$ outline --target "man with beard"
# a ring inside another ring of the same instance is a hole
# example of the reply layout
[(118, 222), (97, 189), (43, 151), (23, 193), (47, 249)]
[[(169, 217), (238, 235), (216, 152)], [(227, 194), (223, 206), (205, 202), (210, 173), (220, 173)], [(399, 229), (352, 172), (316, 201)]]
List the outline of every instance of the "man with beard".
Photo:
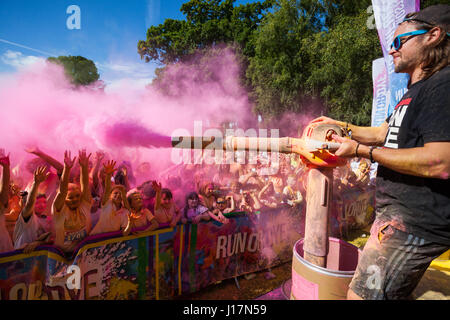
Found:
[(380, 127), (362, 127), (322, 117), (314, 121), (324, 123), (337, 124), (350, 130), (352, 139), (332, 136), (341, 145), (335, 154), (342, 157), (362, 157), (378, 163), (376, 202), (376, 218), (371, 229), (371, 235), (365, 247), (348, 292), (348, 299), (369, 299), (373, 300), (408, 299), (432, 261), (450, 248), (450, 96), (450, 5), (434, 5), (417, 12), (408, 14), (396, 30), (389, 54), (393, 56), (396, 73), (409, 73), (410, 79), (408, 91), (397, 105), (394, 111)]

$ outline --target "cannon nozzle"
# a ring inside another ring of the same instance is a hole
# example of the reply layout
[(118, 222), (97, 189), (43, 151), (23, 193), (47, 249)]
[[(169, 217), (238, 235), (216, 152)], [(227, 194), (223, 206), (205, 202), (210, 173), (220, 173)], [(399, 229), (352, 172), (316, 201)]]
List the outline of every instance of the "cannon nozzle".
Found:
[(191, 149), (214, 150), (222, 150), (234, 152), (239, 151), (273, 152), (289, 154), (295, 153), (300, 155), (303, 161), (309, 166), (324, 167), (337, 167), (345, 164), (346, 160), (338, 157), (332, 153), (339, 148), (340, 144), (333, 141), (329, 138), (333, 134), (344, 136), (343, 129), (335, 125), (319, 124), (310, 124), (305, 130), (302, 138), (283, 137), (279, 138), (245, 137), (240, 137), (228, 136), (224, 137), (214, 136), (207, 137), (199, 136), (184, 136), (172, 137), (172, 147), (176, 148)]
[[(195, 136), (177, 136), (171, 138), (172, 147), (176, 148), (191, 149), (205, 149), (211, 144), (216, 142), (216, 137), (212, 136), (211, 137)], [(218, 139), (222, 140), (222, 137)]]
[(291, 142), (292, 138), (287, 137), (281, 138), (271, 138), (249, 137), (238, 137), (232, 136), (220, 137), (210, 136), (212, 137), (186, 136), (181, 136), (177, 137), (172, 137), (172, 147), (187, 149), (210, 149), (230, 151), (246, 151), (269, 152), (292, 153), (292, 146)]

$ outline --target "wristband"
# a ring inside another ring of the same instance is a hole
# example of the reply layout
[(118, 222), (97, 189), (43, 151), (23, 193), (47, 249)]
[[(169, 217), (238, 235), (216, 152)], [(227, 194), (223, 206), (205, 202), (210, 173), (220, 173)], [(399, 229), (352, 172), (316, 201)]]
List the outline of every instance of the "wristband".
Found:
[(369, 151), (369, 155), (371, 163), (375, 163), (375, 161), (374, 161), (372, 153), (375, 148), (376, 148), (375, 146), (371, 146)]
[(352, 131), (353, 130), (349, 129), (349, 124), (347, 121), (346, 124), (345, 129), (344, 129), (346, 134), (348, 135), (351, 140), (352, 140)]

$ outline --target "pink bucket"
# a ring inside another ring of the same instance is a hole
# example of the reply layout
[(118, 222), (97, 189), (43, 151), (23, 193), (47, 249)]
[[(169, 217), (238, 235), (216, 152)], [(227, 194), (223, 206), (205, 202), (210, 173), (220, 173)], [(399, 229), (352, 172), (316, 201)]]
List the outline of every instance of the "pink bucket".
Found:
[(293, 250), (292, 273), (292, 285), (290, 298), (293, 300), (337, 300), (346, 299), (348, 287), (356, 269), (360, 255), (362, 251), (357, 247), (342, 240), (330, 237), (329, 240), (329, 251), (327, 257), (327, 267), (323, 268), (310, 263), (303, 258), (303, 239), (298, 240), (294, 246)]

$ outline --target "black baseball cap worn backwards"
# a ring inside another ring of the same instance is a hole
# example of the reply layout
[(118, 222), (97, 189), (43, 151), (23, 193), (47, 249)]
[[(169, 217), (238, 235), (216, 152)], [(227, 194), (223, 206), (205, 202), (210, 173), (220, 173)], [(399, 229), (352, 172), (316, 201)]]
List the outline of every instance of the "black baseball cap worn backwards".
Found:
[(428, 24), (428, 25), (441, 27), (450, 37), (450, 5), (442, 4), (436, 5), (430, 6), (418, 12), (412, 16), (403, 20), (404, 21), (416, 21)]

